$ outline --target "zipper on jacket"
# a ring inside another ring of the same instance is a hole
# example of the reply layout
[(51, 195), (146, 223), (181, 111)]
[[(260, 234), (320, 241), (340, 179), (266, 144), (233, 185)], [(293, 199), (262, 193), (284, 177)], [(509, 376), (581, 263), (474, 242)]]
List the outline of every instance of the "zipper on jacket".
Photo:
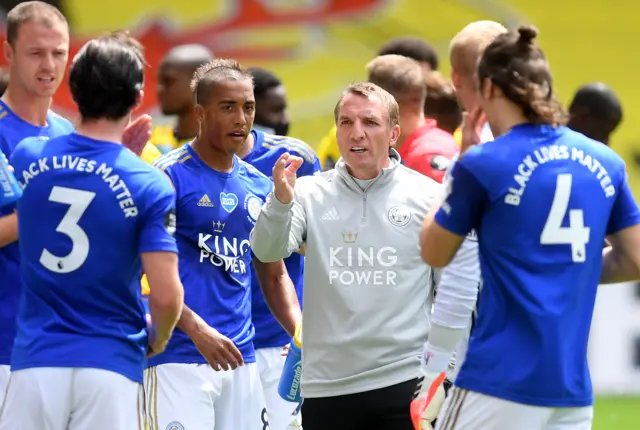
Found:
[[(367, 198), (367, 193), (368, 189), (372, 187), (382, 176), (384, 173), (383, 171), (379, 176), (372, 181), (363, 191), (362, 189), (363, 197), (363, 209), (361, 222), (363, 223), (366, 222)], [(355, 179), (354, 182), (355, 184)]]
[(366, 191), (363, 195), (363, 206), (362, 221), (363, 223), (366, 222), (366, 208), (367, 196)]

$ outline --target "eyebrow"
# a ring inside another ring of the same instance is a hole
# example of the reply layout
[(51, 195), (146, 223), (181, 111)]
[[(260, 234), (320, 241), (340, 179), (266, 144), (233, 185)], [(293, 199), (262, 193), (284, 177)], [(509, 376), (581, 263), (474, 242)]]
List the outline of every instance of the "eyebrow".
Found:
[[(217, 104), (222, 105), (234, 105), (240, 103), (236, 100), (222, 100)], [(247, 100), (242, 103), (243, 104), (255, 104), (255, 101), (253, 100)]]

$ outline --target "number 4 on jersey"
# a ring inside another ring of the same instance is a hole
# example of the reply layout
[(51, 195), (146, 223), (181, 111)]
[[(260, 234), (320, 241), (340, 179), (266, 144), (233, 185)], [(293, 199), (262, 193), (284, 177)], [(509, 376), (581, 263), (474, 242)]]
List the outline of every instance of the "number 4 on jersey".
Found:
[(569, 227), (563, 227), (562, 222), (566, 215), (571, 194), (572, 182), (572, 174), (559, 174), (557, 178), (555, 193), (549, 214), (540, 238), (540, 243), (544, 245), (550, 245), (567, 244), (571, 246), (572, 256), (573, 262), (580, 263), (586, 261), (586, 246), (589, 242), (590, 228), (584, 226), (584, 217), (583, 210), (579, 209), (573, 209), (569, 211)]

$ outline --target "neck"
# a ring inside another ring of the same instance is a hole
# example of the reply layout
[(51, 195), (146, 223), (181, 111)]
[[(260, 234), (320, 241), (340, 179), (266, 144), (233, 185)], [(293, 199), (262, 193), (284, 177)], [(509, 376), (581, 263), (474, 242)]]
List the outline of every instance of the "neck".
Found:
[(501, 136), (508, 132), (512, 128), (517, 125), (529, 122), (519, 109), (500, 109), (499, 115), (496, 115), (496, 121), (490, 121), (491, 130), (495, 137)]
[(177, 124), (175, 128), (176, 137), (180, 139), (191, 139), (197, 135), (199, 131), (199, 122), (192, 109), (190, 109), (189, 112), (179, 115), (178, 118)]
[(390, 163), (390, 159), (388, 156), (382, 161), (382, 165), (377, 167), (356, 169), (347, 164), (346, 167), (348, 172), (353, 178), (361, 180), (371, 180), (377, 178), (381, 173), (383, 168), (389, 167)]
[(123, 133), (129, 121), (129, 116), (125, 117), (125, 118), (115, 121), (103, 119), (93, 120), (82, 120), (76, 129), (76, 133), (96, 140), (106, 141), (115, 143), (122, 144)]
[(249, 134), (242, 147), (240, 151), (237, 155), (240, 159), (244, 159), (253, 149), (255, 145), (255, 141), (254, 137), (252, 133), (249, 133)]
[(406, 118), (402, 118), (400, 122), (401, 132), (399, 139), (396, 143), (395, 148), (399, 150), (399, 149), (409, 136), (413, 134), (415, 130), (425, 125), (426, 121), (423, 113), (419, 114), (421, 115), (417, 115)]
[(40, 97), (34, 96), (25, 91), (23, 91), (16, 86), (9, 85), (6, 90), (1, 99), (18, 117), (27, 122), (36, 126), (47, 126), (47, 113), (51, 104), (52, 99), (49, 97)]
[(227, 153), (208, 143), (201, 140), (201, 136), (200, 135), (196, 137), (191, 145), (193, 149), (203, 162), (208, 166), (214, 170), (225, 173), (231, 172), (233, 169), (234, 157), (235, 153)]

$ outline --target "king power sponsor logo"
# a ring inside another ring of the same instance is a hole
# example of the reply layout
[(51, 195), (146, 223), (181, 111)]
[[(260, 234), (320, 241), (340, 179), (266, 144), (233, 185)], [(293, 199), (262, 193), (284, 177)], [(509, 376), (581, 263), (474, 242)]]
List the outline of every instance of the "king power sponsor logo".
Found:
[(229, 238), (219, 235), (200, 233), (198, 239), (198, 246), (200, 249), (199, 263), (208, 263), (230, 273), (243, 275), (247, 274), (248, 268), (246, 263), (243, 258), (250, 250), (250, 243), (248, 239)]
[(377, 286), (388, 285), (392, 286), (396, 285), (397, 273), (395, 269), (398, 260), (396, 248), (391, 247), (368, 247), (354, 246), (329, 247), (329, 284), (350, 285), (364, 285)]

